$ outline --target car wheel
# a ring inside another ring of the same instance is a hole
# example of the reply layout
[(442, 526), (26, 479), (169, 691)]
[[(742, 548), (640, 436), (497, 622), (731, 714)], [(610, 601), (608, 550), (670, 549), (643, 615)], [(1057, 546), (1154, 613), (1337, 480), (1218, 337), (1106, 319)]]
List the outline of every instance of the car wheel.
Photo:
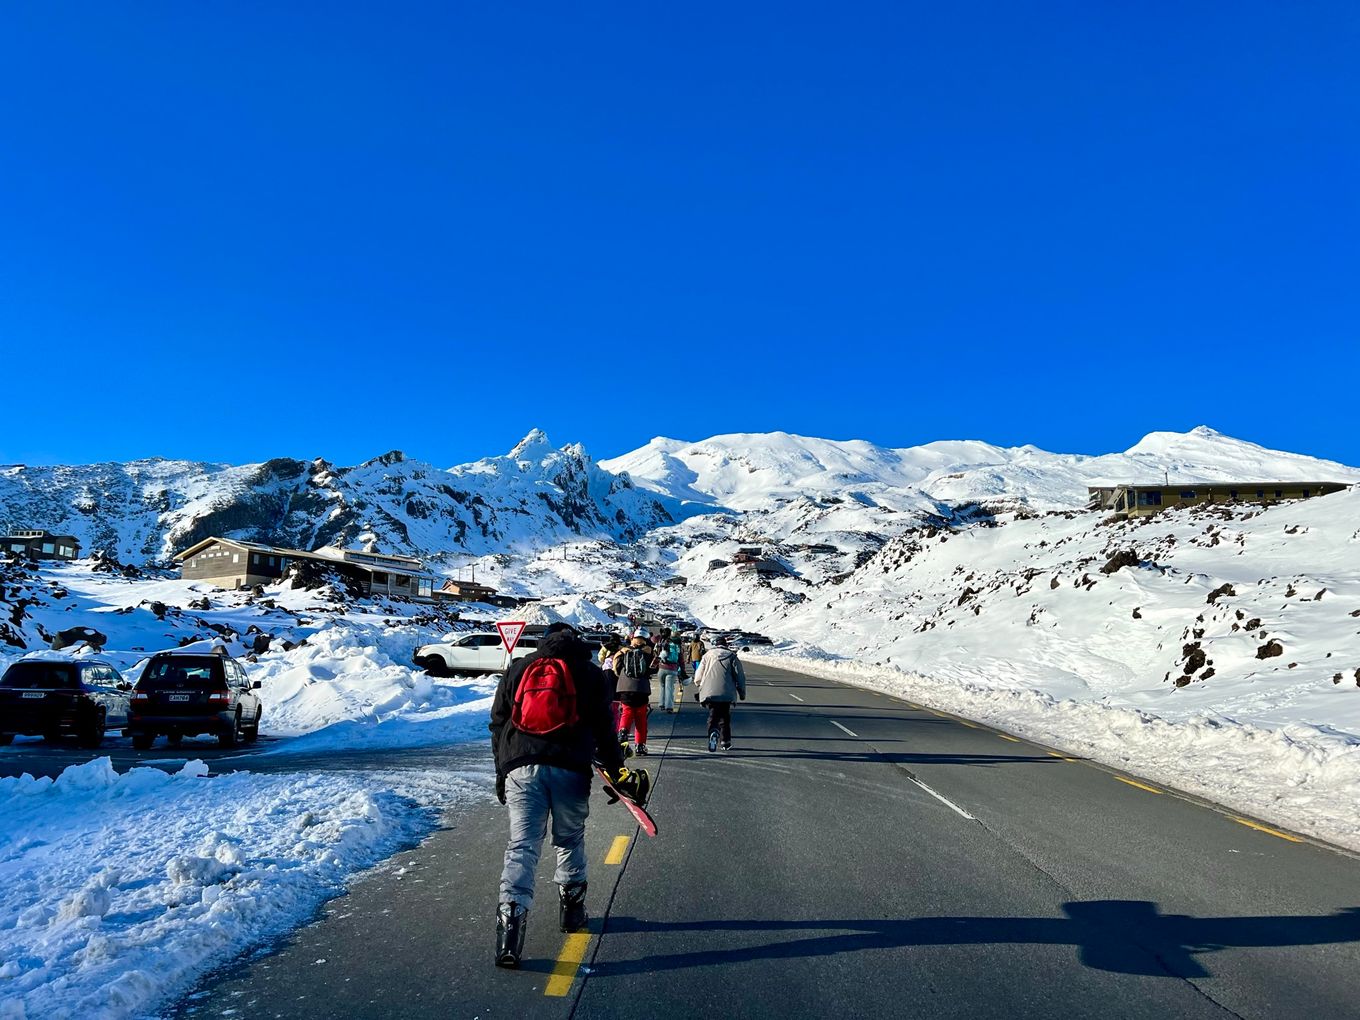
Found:
[(0, 746), (8, 746), (12, 744), (14, 738), (14, 734), (8, 733), (0, 733)]
[(183, 734), (179, 733), (172, 733), (167, 736), (167, 741), (170, 747), (177, 748), (181, 746), (184, 738)]
[(79, 732), (80, 746), (87, 749), (98, 749), (102, 744), (105, 732), (106, 716), (105, 711), (101, 709), (93, 718), (88, 725)]
[(262, 706), (257, 711), (255, 718), (251, 725), (243, 730), (243, 736), (246, 743), (253, 743), (259, 738), (260, 726), (260, 722), (262, 715)]
[(422, 661), (426, 672), (433, 676), (442, 677), (448, 673), (448, 666), (442, 656), (434, 654), (428, 656)]
[(230, 728), (219, 732), (218, 737), (219, 747), (228, 748), (235, 746), (241, 735), (241, 719), (239, 711), (238, 711)]
[(155, 734), (151, 734), (139, 733), (132, 736), (132, 744), (135, 750), (147, 750), (151, 748), (155, 739)]

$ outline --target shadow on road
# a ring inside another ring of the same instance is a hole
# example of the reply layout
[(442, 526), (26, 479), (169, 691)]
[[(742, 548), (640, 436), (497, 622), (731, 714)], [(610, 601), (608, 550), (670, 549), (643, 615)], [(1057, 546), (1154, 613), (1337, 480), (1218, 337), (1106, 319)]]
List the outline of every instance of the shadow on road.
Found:
[(1249, 916), (1204, 918), (1160, 913), (1155, 902), (1127, 900), (1095, 900), (1064, 903), (1064, 918), (956, 917), (795, 921), (751, 920), (676, 922), (651, 922), (625, 916), (610, 916), (606, 926), (607, 934), (687, 932), (797, 934), (801, 932), (828, 933), (810, 937), (596, 964), (595, 977), (616, 976), (752, 961), (823, 956), (867, 950), (923, 946), (993, 945), (1014, 944), (1074, 946), (1083, 965), (1099, 970), (1147, 976), (1198, 978), (1211, 976), (1198, 957), (1226, 948), (1259, 948), (1360, 943), (1360, 906), (1318, 916)]

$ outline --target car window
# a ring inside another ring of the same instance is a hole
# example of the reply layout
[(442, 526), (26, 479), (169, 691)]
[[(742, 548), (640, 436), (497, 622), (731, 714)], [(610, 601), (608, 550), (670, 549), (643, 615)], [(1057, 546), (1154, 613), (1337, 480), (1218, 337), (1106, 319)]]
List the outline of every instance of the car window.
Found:
[(26, 689), (74, 689), (79, 687), (78, 669), (74, 664), (39, 661), (27, 661), (12, 664), (0, 680), (0, 687)]
[(498, 646), (501, 642), (499, 637), (495, 635), (480, 635), (477, 639), (478, 646), (487, 647)]
[(221, 686), (226, 676), (222, 659), (217, 656), (174, 656), (149, 662), (138, 685), (185, 684), (198, 687)]
[(460, 647), (477, 647), (479, 644), (479, 639), (475, 636), (469, 636), (461, 639), (456, 642), (456, 645)]

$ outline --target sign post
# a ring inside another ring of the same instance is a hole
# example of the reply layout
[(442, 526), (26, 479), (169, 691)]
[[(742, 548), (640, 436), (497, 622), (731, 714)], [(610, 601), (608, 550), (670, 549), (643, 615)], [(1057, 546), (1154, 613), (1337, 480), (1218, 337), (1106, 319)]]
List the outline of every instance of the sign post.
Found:
[(499, 622), (495, 624), (500, 635), (506, 656), (506, 671), (508, 672), (511, 662), (512, 653), (526, 627), (526, 621), (514, 621), (512, 622)]

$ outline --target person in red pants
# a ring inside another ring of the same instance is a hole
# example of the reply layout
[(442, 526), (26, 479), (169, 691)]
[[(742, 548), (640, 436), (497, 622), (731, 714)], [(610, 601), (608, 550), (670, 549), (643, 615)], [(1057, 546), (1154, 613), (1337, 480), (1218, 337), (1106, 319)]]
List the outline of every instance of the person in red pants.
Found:
[(638, 627), (633, 633), (629, 646), (615, 657), (615, 670), (618, 676), (617, 697), (622, 706), (619, 738), (621, 743), (627, 739), (630, 729), (635, 737), (635, 753), (640, 756), (647, 756), (647, 721), (651, 691), (650, 680), (654, 670), (655, 652), (650, 642), (651, 634), (646, 627)]

